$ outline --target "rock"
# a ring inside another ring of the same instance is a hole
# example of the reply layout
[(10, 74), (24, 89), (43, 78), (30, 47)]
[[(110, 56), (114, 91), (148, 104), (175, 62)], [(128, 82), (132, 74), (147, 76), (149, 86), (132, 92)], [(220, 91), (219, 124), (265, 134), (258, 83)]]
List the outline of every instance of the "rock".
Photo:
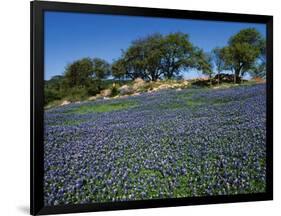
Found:
[(266, 81), (266, 80), (262, 78), (257, 77), (252, 79), (257, 83), (265, 83)]
[(126, 98), (130, 96), (127, 95), (123, 95), (119, 96), (119, 98)]
[(137, 96), (141, 94), (139, 93), (138, 91), (137, 93), (133, 93), (132, 96)]
[(103, 97), (99, 94), (96, 94), (95, 98), (96, 96), (96, 99), (99, 99)]
[(96, 96), (92, 96), (87, 99), (89, 100), (96, 100), (98, 98)]
[(134, 83), (144, 83), (145, 81), (141, 78), (136, 78), (134, 81)]
[(161, 85), (157, 88), (158, 90), (167, 89), (171, 86), (167, 84), (163, 84)]
[(136, 90), (140, 89), (140, 88), (145, 86), (146, 84), (146, 83), (143, 79), (139, 78), (137, 78), (136, 80), (135, 78), (133, 85), (133, 89)]
[(112, 92), (111, 89), (104, 89), (106, 90), (102, 90), (100, 93), (101, 96), (104, 97), (109, 97), (110, 96)]
[[(229, 83), (234, 82), (234, 75), (232, 74), (228, 74), (223, 73), (215, 75), (214, 79), (217, 83), (219, 79), (220, 81), (221, 82), (227, 82)], [(241, 81), (241, 77), (237, 77), (236, 80), (239, 84)]]
[(134, 92), (133, 88), (127, 85), (124, 85), (122, 86), (118, 89), (121, 95), (126, 95), (134, 93)]
[(64, 101), (60, 104), (60, 106), (64, 106), (70, 104), (71, 102), (66, 100)]

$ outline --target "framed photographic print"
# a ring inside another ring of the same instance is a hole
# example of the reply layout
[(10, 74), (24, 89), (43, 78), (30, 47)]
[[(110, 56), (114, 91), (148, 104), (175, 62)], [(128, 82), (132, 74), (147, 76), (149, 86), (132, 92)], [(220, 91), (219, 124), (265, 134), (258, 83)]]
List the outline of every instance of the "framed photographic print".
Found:
[(46, 214), (190, 205), (269, 200), (273, 199), (273, 16), (161, 9), (36, 1), (31, 4), (31, 215)]

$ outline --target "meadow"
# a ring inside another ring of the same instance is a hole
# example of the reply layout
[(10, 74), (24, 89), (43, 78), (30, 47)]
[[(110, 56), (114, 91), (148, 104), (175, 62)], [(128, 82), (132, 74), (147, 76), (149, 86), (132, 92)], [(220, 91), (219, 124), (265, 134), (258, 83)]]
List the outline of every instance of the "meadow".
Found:
[(219, 89), (198, 87), (177, 90), (169, 89), (152, 92), (145, 92), (139, 95), (113, 99), (88, 101), (61, 106), (45, 110), (44, 165), (44, 197), (45, 205), (79, 204), (87, 203), (136, 200), (221, 195), (243, 194), (264, 192), (266, 184), (266, 88), (265, 84), (253, 84)]

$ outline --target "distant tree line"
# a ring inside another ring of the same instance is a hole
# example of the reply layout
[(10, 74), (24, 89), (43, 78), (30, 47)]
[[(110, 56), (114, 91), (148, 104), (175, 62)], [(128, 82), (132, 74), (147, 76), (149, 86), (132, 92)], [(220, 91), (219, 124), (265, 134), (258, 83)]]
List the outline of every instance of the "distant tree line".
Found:
[(209, 76), (210, 81), (215, 73), (218, 78), (217, 82), (220, 83), (220, 74), (223, 72), (233, 74), (233, 82), (237, 83), (239, 78), (248, 73), (253, 77), (265, 78), (266, 74), (266, 53), (265, 40), (259, 32), (253, 28), (248, 28), (242, 30), (230, 38), (227, 45), (223, 47), (216, 47), (210, 53), (206, 53), (191, 42), (188, 35), (180, 32), (172, 33), (165, 35), (157, 33), (135, 40), (131, 44), (126, 50), (122, 50), (122, 55), (111, 64), (104, 60), (99, 58), (83, 58), (75, 61), (67, 65), (62, 76), (55, 76), (50, 80), (45, 82), (45, 105), (52, 101), (67, 97), (74, 100), (77, 98), (82, 99), (91, 95), (97, 94), (100, 90), (104, 88), (104, 84), (109, 77), (118, 80), (132, 80), (138, 78), (148, 81), (155, 81), (161, 79), (181, 79), (183, 72), (187, 72), (191, 70), (195, 70)]

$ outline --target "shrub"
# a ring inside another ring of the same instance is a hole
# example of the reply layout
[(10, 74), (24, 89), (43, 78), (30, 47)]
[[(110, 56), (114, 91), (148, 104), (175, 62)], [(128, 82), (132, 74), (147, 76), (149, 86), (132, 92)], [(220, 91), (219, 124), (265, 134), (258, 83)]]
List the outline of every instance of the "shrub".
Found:
[(119, 94), (119, 90), (118, 90), (117, 86), (112, 86), (111, 91), (111, 97), (117, 96)]
[(74, 87), (70, 89), (67, 92), (67, 94), (66, 99), (70, 101), (70, 102), (79, 101), (87, 99), (89, 95), (88, 96), (88, 92), (86, 88), (84, 87)]
[(88, 95), (92, 95), (92, 96), (97, 94), (99, 93), (101, 89), (103, 89), (101, 85), (102, 82), (99, 80), (91, 80), (91, 81), (87, 83), (87, 85), (86, 89), (88, 93)]
[(51, 89), (47, 88), (46, 90), (45, 88), (44, 95), (44, 105), (46, 105), (50, 103), (51, 102), (58, 100), (60, 100), (62, 97), (59, 91), (58, 91)]

